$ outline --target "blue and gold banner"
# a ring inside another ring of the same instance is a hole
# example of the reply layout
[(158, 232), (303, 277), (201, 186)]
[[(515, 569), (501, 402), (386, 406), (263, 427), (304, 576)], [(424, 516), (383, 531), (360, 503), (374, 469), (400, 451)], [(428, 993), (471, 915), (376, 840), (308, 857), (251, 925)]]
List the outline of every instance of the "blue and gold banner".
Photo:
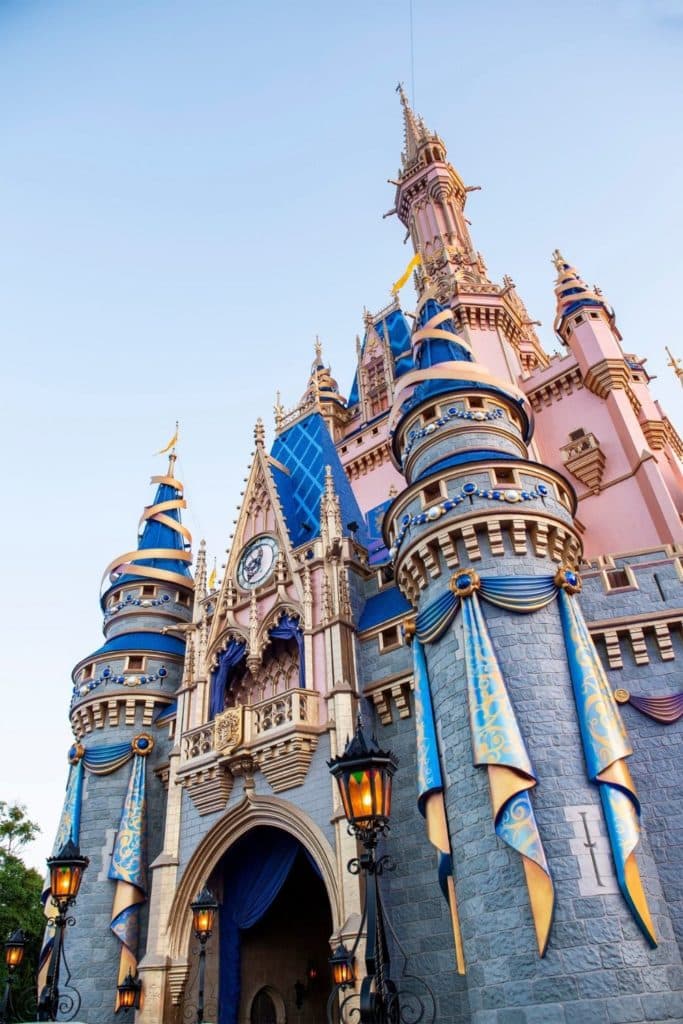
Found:
[[(116, 882), (116, 886), (110, 927), (121, 944), (118, 984), (122, 982), (129, 973), (135, 977), (137, 966), (140, 905), (145, 902), (147, 885), (145, 759), (153, 747), (153, 740), (148, 734), (142, 734), (134, 739), (132, 744), (134, 755), (133, 766), (112, 856), (108, 877)], [(119, 997), (117, 993), (116, 1011), (119, 1007)]]
[[(83, 766), (80, 759), (70, 766), (63, 809), (53, 848), (52, 855), (57, 854), (68, 841), (72, 840), (77, 847), (79, 843), (83, 780)], [(46, 925), (39, 960), (37, 986), (37, 992), (40, 994), (46, 982), (48, 966), (54, 938), (54, 931)], [(57, 909), (50, 899), (50, 877), (48, 871), (45, 881), (41, 898), (45, 916), (49, 922), (57, 916)]]
[(588, 776), (599, 788), (613, 855), (619, 887), (639, 926), (652, 947), (658, 944), (634, 853), (640, 837), (640, 805), (625, 759), (632, 751), (619, 711), (579, 605), (562, 589), (558, 599), (570, 672), (582, 738)]
[(469, 712), (474, 765), (488, 768), (495, 833), (522, 857), (540, 956), (545, 956), (554, 912), (554, 888), (528, 791), (536, 785), (536, 776), (514, 712), (479, 603), (477, 594), (473, 588), (462, 600), (462, 606)]
[(443, 783), (428, 673), (424, 649), (420, 640), (414, 633), (414, 623), (408, 619), (404, 625), (407, 639), (412, 642), (414, 672), (418, 781), (418, 808), (425, 819), (428, 838), (437, 851), (437, 860), (439, 884), (449, 907), (455, 947), (457, 971), (464, 976), (466, 972), (464, 954), (457, 907), (451, 845), (443, 792)]

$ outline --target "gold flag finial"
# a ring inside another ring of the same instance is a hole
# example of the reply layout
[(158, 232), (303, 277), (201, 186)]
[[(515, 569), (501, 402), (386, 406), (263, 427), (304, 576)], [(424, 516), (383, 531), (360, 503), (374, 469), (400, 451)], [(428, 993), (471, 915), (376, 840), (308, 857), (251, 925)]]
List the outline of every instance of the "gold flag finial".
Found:
[(552, 257), (552, 261), (559, 273), (568, 265), (566, 260), (561, 253), (559, 249), (556, 248), (553, 252)]
[(179, 438), (179, 423), (180, 422), (176, 421), (174, 434), (165, 447), (164, 447), (155, 454), (165, 454), (175, 448), (178, 442)]
[(669, 358), (667, 365), (672, 368), (683, 385), (683, 366), (681, 366), (681, 360), (674, 357), (669, 348), (665, 345), (665, 349)]

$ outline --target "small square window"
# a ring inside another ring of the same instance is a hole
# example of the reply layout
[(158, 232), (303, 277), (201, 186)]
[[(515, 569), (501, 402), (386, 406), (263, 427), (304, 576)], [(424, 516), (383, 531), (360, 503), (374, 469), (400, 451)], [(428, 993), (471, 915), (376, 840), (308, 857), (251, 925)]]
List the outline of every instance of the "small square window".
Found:
[(126, 668), (129, 671), (142, 671), (144, 668), (145, 660), (143, 656), (134, 655), (136, 656), (128, 656)]
[(569, 433), (569, 437), (571, 441), (575, 441), (585, 436), (585, 432), (583, 428), (579, 428)]
[(186, 607), (190, 605), (190, 595), (184, 592), (176, 592), (176, 603)]
[(347, 446), (345, 445), (344, 444), (341, 448), (341, 453), (344, 454), (347, 452)]
[(115, 605), (119, 603), (121, 599), (121, 591), (117, 591), (112, 595), (111, 599), (111, 603)]
[(379, 432), (379, 428), (378, 427), (374, 427), (372, 430), (372, 434), (376, 436)]
[(599, 315), (596, 313), (591, 311), (590, 316), (593, 319), (599, 319)]
[(422, 411), (422, 419), (423, 425), (427, 425), (432, 422), (438, 418), (438, 406), (432, 406)]
[(575, 317), (575, 324), (580, 324), (585, 321), (583, 315), (580, 314)]
[(468, 404), (470, 409), (484, 409), (484, 402), (483, 398), (479, 397), (470, 397), (468, 400)]
[(379, 646), (382, 653), (400, 646), (399, 626), (393, 626), (382, 630), (379, 636)]
[(94, 664), (90, 663), (84, 667), (82, 675), (82, 680), (89, 680), (93, 678), (94, 672)]
[(363, 438), (362, 436), (357, 438), (356, 443), (357, 445), (361, 445), (363, 442)]
[(394, 573), (393, 566), (389, 564), (381, 567), (378, 572), (378, 582), (380, 589), (394, 583)]
[(146, 597), (154, 597), (156, 593), (156, 587), (152, 585), (142, 585), (141, 596)]
[(443, 496), (440, 482), (437, 481), (424, 487), (422, 491), (422, 498), (423, 506), (427, 507), (441, 500)]
[(494, 469), (494, 477), (496, 484), (503, 486), (512, 485), (516, 483), (513, 469), (502, 468)]
[(608, 589), (611, 590), (623, 588), (632, 586), (631, 580), (626, 569), (616, 569), (614, 570), (610, 570), (605, 573)]

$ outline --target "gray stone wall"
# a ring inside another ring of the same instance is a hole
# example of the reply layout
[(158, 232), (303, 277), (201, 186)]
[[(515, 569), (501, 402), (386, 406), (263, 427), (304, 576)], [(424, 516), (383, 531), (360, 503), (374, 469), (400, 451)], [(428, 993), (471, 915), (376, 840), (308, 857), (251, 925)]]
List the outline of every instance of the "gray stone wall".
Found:
[[(74, 910), (76, 925), (68, 930), (65, 941), (66, 954), (72, 969), (75, 983), (82, 996), (81, 1018), (91, 1024), (113, 1024), (120, 949), (120, 944), (110, 929), (114, 894), (116, 883), (108, 878), (111, 854), (132, 769), (132, 761), (111, 774), (102, 777), (85, 772), (80, 833), (80, 849), (90, 860)], [(165, 729), (154, 730), (155, 748), (146, 759), (146, 774), (148, 865), (159, 855), (162, 845), (166, 798), (165, 789), (153, 772), (168, 759), (169, 745)], [(86, 748), (129, 740), (143, 730), (140, 708), (135, 727), (120, 726), (99, 731), (84, 739)], [(141, 910), (140, 957), (144, 951), (146, 939), (147, 904)], [(148, 874), (148, 894), (152, 878)]]
[[(654, 858), (646, 837), (639, 847), (638, 860), (661, 944), (651, 952), (610, 875), (604, 896), (590, 879), (580, 829), (582, 808), (602, 852), (606, 845), (597, 788), (587, 781), (558, 608), (555, 603), (531, 615), (515, 615), (485, 604), (484, 614), (540, 783), (531, 796), (556, 888), (556, 912), (548, 953), (543, 961), (538, 957), (521, 860), (494, 835), (485, 770), (472, 767), (461, 628), (458, 624), (426, 652), (447, 780), (447, 804), (456, 868), (456, 882), (468, 969), (467, 990), (470, 1019), (477, 1024), (499, 1021), (590, 1021), (633, 1020), (670, 1019), (680, 981), (680, 961)], [(482, 573), (551, 574), (556, 566), (533, 557), (496, 559), (486, 554), (476, 568)], [(424, 606), (448, 585), (446, 572), (424, 593)], [(469, 1020), (449, 1002), (449, 1022)], [(603, 872), (611, 871), (609, 856), (599, 864)]]

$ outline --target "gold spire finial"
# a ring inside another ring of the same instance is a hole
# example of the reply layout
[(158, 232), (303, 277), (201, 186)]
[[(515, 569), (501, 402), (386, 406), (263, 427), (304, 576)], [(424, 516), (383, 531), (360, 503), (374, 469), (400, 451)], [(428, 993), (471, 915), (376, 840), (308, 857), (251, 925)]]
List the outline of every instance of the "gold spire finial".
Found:
[(315, 342), (315, 352), (316, 359), (319, 363), (322, 358), (322, 344), (318, 335), (316, 333)]
[(683, 386), (683, 366), (681, 366), (681, 360), (674, 357), (667, 345), (665, 349), (669, 357), (669, 362), (666, 364), (673, 369)]
[(403, 110), (404, 120), (405, 144), (405, 161), (410, 162), (417, 156), (420, 143), (424, 140), (425, 130), (424, 126), (414, 113), (411, 107), (404, 91), (403, 84), (399, 82), (396, 90), (399, 94)]
[(256, 422), (254, 429), (254, 441), (257, 447), (263, 447), (265, 444), (265, 428), (262, 419), (259, 417)]
[(558, 272), (562, 272), (568, 264), (559, 249), (555, 249), (552, 255), (552, 261)]

